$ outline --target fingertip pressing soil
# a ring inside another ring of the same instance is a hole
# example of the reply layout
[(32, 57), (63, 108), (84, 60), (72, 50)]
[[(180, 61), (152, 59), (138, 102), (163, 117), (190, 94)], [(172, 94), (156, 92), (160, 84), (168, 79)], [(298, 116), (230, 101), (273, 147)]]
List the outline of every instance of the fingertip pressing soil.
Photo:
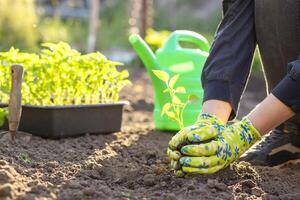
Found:
[(166, 200), (187, 199), (211, 199), (216, 200), (243, 199), (300, 199), (300, 164), (289, 164), (274, 168), (252, 166), (248, 163), (243, 162), (234, 164), (224, 170), (212, 175), (192, 176), (185, 178), (178, 178), (173, 175), (168, 166), (168, 160), (165, 153), (168, 142), (173, 134), (154, 130), (152, 121), (152, 95), (150, 81), (144, 71), (139, 69), (133, 72), (133, 86), (123, 92), (122, 97), (131, 101), (131, 106), (125, 109), (123, 127), (123, 131), (117, 133), (102, 135), (87, 134), (81, 137), (56, 140), (48, 140), (25, 133), (19, 133), (16, 141), (10, 141), (8, 133), (0, 133), (0, 199), (71, 199), (162, 199)]

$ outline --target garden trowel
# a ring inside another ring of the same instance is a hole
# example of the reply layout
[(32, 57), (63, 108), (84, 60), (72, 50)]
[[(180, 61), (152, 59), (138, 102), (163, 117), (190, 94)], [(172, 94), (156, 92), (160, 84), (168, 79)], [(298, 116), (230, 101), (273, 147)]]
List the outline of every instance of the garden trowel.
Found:
[(8, 115), (9, 129), (12, 139), (14, 139), (19, 126), (19, 125), (21, 114), (22, 107), (21, 106), (21, 92), (23, 73), (23, 66), (21, 65), (12, 65), (11, 70), (12, 80), (9, 104), (8, 109)]

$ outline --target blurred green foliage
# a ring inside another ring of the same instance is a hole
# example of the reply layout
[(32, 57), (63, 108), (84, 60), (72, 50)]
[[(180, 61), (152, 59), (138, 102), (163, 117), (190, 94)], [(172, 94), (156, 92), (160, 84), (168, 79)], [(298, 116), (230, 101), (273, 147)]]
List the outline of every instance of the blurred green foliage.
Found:
[(129, 16), (128, 11), (129, 0), (107, 0), (104, 5), (103, 3), (100, 12), (100, 25), (98, 33), (97, 48), (102, 49), (127, 48), (127, 49), (131, 48), (128, 39), (128, 27), (129, 29), (128, 20)]
[(36, 49), (38, 40), (38, 33), (36, 27), (38, 22), (38, 18), (36, 14), (35, 8), (35, 4), (34, 0), (1, 0), (0, 3), (0, 49), (8, 49), (12, 44), (19, 47), (21, 49), (25, 49), (32, 50)]
[(66, 24), (57, 16), (56, 16), (52, 18), (48, 17), (42, 20), (39, 26), (40, 33), (41, 37), (41, 40), (44, 41), (59, 42), (61, 41), (70, 42), (70, 38), (69, 37), (70, 33), (68, 31)]
[(155, 29), (149, 28), (146, 33), (145, 41), (149, 44), (153, 51), (155, 51), (159, 48), (163, 47), (164, 44), (166, 40), (169, 36), (171, 32), (166, 30), (158, 31), (153, 30)]
[[(154, 18), (154, 28), (158, 30), (172, 30), (170, 31), (179, 30), (189, 30), (197, 32), (203, 35), (211, 42), (216, 29), (222, 17), (222, 13), (220, 9), (216, 9), (210, 13), (207, 13), (207, 17), (201, 17), (197, 14), (201, 8), (198, 4), (202, 0), (189, 0), (191, 1), (174, 0), (172, 4), (164, 7), (160, 6), (158, 3), (154, 4), (154, 9), (155, 13)], [(153, 0), (157, 2), (160, 0)], [(201, 11), (204, 12), (204, 10)]]
[(56, 16), (52, 17), (45, 17), (40, 19), (39, 27), (38, 28), (41, 42), (51, 42), (56, 43), (62, 41), (72, 44), (77, 49), (81, 51), (85, 51), (88, 31), (88, 25), (86, 21), (71, 18), (62, 20), (59, 16)]
[[(55, 42), (64, 41), (73, 45), (72, 46), (81, 51), (85, 52), (88, 32), (88, 24), (87, 19), (79, 19), (71, 18), (61, 19), (58, 15), (53, 17), (49, 16), (38, 15), (36, 11), (35, 0), (0, 0), (0, 50), (7, 51), (10, 46), (29, 52), (34, 52), (38, 51), (39, 44), (45, 42)], [(188, 1), (176, 0), (168, 1), (166, 6), (162, 6), (164, 2), (158, 0), (154, 0), (154, 20), (153, 29), (158, 30), (167, 30), (172, 31), (181, 29), (194, 31), (203, 35), (212, 43), (215, 31), (221, 19), (222, 15), (221, 9), (216, 9), (207, 13), (205, 18), (200, 14), (206, 11), (200, 8), (209, 0), (194, 0)], [(101, 1), (100, 18), (100, 24), (97, 37), (96, 49), (104, 50), (109, 49), (129, 49), (131, 48), (128, 42), (128, 34), (129, 26), (128, 22), (129, 14), (129, 0), (107, 0)], [(148, 34), (146, 40), (155, 51), (162, 44), (159, 40), (163, 41), (167, 34), (153, 32)], [(253, 64), (254, 72), (261, 68), (257, 52)], [(58, 6), (58, 0), (51, 1), (54, 6)]]

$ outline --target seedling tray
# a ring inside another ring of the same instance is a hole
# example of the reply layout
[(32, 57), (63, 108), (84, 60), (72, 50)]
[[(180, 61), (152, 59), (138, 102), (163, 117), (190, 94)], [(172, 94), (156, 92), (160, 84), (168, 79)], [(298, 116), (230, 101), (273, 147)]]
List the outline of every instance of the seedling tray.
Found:
[[(22, 114), (20, 122), (19, 130), (22, 131), (46, 138), (51, 138), (56, 139), (77, 136), (88, 133), (107, 133), (116, 132), (121, 130), (123, 107), (128, 102), (117, 102), (119, 103), (107, 104), (85, 105), (57, 106), (27, 106), (29, 105), (22, 106)], [(3, 127), (7, 131), (7, 122)]]

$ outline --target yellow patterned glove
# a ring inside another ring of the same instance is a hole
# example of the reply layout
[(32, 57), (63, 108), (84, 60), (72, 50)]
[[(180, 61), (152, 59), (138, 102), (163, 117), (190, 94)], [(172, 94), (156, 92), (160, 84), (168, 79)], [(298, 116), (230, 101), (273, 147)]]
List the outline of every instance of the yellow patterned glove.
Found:
[(214, 138), (222, 132), (225, 128), (225, 124), (215, 116), (209, 114), (203, 113), (198, 118), (197, 122), (193, 125), (185, 128), (180, 131), (171, 139), (169, 143), (169, 147), (167, 151), (167, 154), (171, 161), (171, 168), (176, 169), (178, 168), (179, 164), (178, 162), (182, 155), (179, 151), (181, 147), (187, 144), (190, 144), (194, 142), (204, 142), (208, 140), (210, 140)]
[[(183, 146), (181, 149), (181, 152), (184, 156), (180, 158), (180, 163), (182, 167), (180, 171), (184, 173), (212, 174), (226, 167), (231, 163), (237, 159), (258, 140), (262, 137), (260, 134), (253, 126), (249, 119), (246, 117), (240, 121), (232, 125), (228, 125), (222, 133), (218, 135), (215, 139), (207, 143), (202, 143)], [(188, 137), (192, 137), (190, 134)]]

